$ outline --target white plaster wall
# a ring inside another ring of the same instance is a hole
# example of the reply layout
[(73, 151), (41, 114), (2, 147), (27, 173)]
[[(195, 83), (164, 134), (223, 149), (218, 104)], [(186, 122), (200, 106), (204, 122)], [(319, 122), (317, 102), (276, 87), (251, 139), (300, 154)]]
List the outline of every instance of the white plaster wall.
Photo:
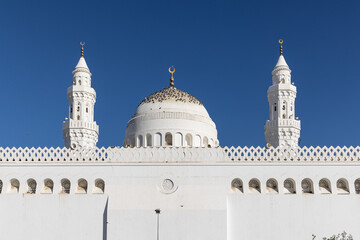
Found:
[[(106, 219), (107, 225), (106, 240), (129, 239), (141, 240), (156, 238), (156, 218), (155, 209), (161, 209), (160, 220), (160, 239), (185, 240), (253, 239), (253, 235), (257, 239), (290, 239), (309, 239), (312, 233), (322, 236), (329, 236), (344, 230), (350, 233), (356, 238), (360, 237), (360, 219), (355, 213), (360, 210), (360, 196), (354, 192), (354, 180), (360, 177), (360, 164), (355, 162), (323, 163), (288, 163), (284, 162), (238, 163), (229, 161), (216, 163), (95, 163), (88, 162), (58, 163), (2, 163), (0, 178), (4, 184), (0, 200), (1, 210), (8, 214), (0, 214), (0, 226), (6, 226), (3, 231), (8, 236), (24, 237), (27, 231), (38, 239), (49, 239), (46, 231), (56, 233), (47, 222), (60, 222), (64, 227), (61, 234), (78, 234), (75, 227), (79, 221), (83, 221), (79, 227), (97, 237), (102, 230), (104, 204), (107, 194), (109, 198)], [(38, 231), (44, 231), (37, 227), (28, 231), (33, 222), (44, 221), (54, 208), (58, 212), (71, 210), (71, 215), (57, 215), (45, 223), (45, 232), (42, 236)], [(284, 194), (282, 182), (290, 176), (296, 183), (297, 193), (292, 195)], [(349, 180), (350, 194), (338, 195), (335, 182), (340, 178)], [(304, 195), (301, 191), (301, 180), (308, 177), (314, 182), (314, 194)], [(332, 194), (321, 195), (317, 183), (323, 178), (331, 180)], [(54, 194), (40, 194), (42, 181), (50, 177), (54, 182)], [(25, 181), (30, 178), (36, 179), (38, 186), (36, 195), (21, 195), (28, 190)], [(70, 195), (58, 196), (61, 189), (60, 184), (62, 177), (72, 182)], [(253, 177), (260, 180), (262, 192), (257, 194), (249, 192), (248, 183)], [(94, 183), (97, 178), (105, 180), (105, 194), (92, 194)], [(88, 181), (88, 194), (76, 194), (77, 182), (81, 177)], [(273, 178), (279, 183), (279, 192), (270, 194), (266, 190), (266, 180)], [(20, 182), (19, 194), (8, 194), (9, 180), (16, 177)], [(240, 178), (243, 182), (244, 191), (235, 193), (231, 187), (231, 181), (235, 178)], [(163, 190), (162, 184), (164, 179), (171, 179), (174, 183), (174, 188), (170, 191)], [(14, 232), (14, 226), (20, 227), (21, 231)], [(274, 237), (274, 232), (279, 232), (279, 237)], [(59, 199), (69, 199), (65, 203)], [(21, 225), (15, 223), (20, 218)], [(28, 204), (28, 199), (35, 200)], [(63, 239), (59, 236), (52, 239)], [(29, 208), (33, 209), (26, 215)], [(72, 219), (62, 224), (67, 219)]]
[(103, 217), (106, 206), (107, 199), (107, 195), (94, 195), (90, 196), (82, 195), (74, 195), (24, 194), (0, 194), (0, 213), (1, 239), (11, 240), (28, 239), (34, 239), (39, 240), (44, 239), (53, 239), (66, 240), (70, 239), (85, 240), (98, 240), (103, 238)]
[(312, 239), (312, 234), (316, 235), (318, 240), (345, 231), (352, 234), (355, 239), (360, 239), (360, 233), (360, 196), (352, 195), (337, 195), (323, 194), (319, 195), (313, 194), (303, 195), (246, 195), (234, 194), (229, 196), (228, 203), (229, 239), (234, 240), (240, 240), (244, 239), (249, 240), (267, 239), (286, 240), (291, 239), (295, 240), (306, 239)]

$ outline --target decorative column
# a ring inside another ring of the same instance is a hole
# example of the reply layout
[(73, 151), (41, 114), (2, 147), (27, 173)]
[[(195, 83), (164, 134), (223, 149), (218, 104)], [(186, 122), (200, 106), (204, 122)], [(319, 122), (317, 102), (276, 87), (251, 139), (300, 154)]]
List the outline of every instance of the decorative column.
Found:
[(67, 90), (67, 96), (69, 103), (69, 118), (63, 122), (63, 137), (65, 141), (65, 147), (74, 149), (81, 148), (95, 148), (98, 140), (99, 128), (94, 119), (94, 105), (96, 101), (96, 92), (91, 86), (91, 74), (84, 57), (84, 42), (81, 42), (81, 56), (73, 72), (73, 80), (72, 85)]
[(285, 60), (283, 53), (283, 48), (282, 46), (283, 40), (279, 40), (280, 46), (280, 55), (277, 63), (272, 72), (272, 86), (269, 87), (267, 94), (269, 105), (269, 111), (270, 119), (266, 121), (265, 128), (265, 139), (267, 143), (267, 146), (279, 147), (294, 147), (298, 146), (298, 142), (300, 135), (300, 120), (295, 119), (295, 100), (297, 91), (295, 86), (291, 81), (291, 71)]

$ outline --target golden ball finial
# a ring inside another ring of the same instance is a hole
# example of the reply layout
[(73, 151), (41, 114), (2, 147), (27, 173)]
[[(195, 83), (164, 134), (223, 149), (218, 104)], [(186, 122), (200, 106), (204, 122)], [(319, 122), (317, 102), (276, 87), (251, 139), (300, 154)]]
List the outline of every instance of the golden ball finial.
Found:
[(282, 48), (283, 40), (281, 39), (279, 40), (280, 48), (280, 55), (284, 54), (283, 53), (283, 46)]
[(175, 69), (172, 65), (168, 70), (171, 75), (170, 80), (170, 86), (174, 86), (174, 79), (173, 75), (175, 71)]
[(81, 41), (80, 43), (81, 47), (81, 57), (85, 56), (84, 55), (84, 50), (83, 46), (85, 45), (85, 42)]

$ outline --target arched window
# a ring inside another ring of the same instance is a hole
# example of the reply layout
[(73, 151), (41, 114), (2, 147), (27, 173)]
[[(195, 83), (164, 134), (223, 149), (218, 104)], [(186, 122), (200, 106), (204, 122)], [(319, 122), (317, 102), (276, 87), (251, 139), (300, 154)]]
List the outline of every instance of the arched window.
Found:
[(170, 133), (166, 133), (165, 136), (165, 146), (172, 146), (172, 134)]
[(134, 147), (135, 145), (135, 136), (131, 136), (130, 139), (129, 143), (130, 147)]
[(186, 134), (185, 140), (186, 144), (185, 145), (189, 147), (191, 147), (193, 145), (192, 142), (192, 135), (190, 134)]
[(287, 194), (295, 194), (296, 192), (296, 190), (295, 181), (292, 179), (289, 178), (285, 180), (284, 183), (284, 193)]
[(80, 105), (78, 104), (77, 108), (77, 112), (80, 112)]
[(10, 182), (10, 192), (14, 193), (18, 193), (19, 191), (20, 184), (18, 180), (16, 179), (11, 179)]
[(80, 115), (77, 115), (77, 120), (80, 120)]
[(93, 191), (93, 193), (104, 193), (105, 188), (105, 184), (103, 180), (101, 179), (96, 179), (95, 182), (95, 187)]
[(79, 85), (81, 85), (81, 80), (78, 81)]
[(83, 194), (87, 193), (88, 184), (86, 180), (82, 178), (83, 179), (79, 179), (78, 182), (77, 193), (85, 193)]
[(178, 132), (178, 133), (175, 134), (175, 140), (174, 145), (175, 147), (179, 147), (183, 145), (183, 136), (182, 134)]
[(154, 145), (157, 147), (162, 146), (162, 137), (161, 133), (156, 133), (155, 136)]
[(203, 147), (211, 147), (209, 144), (208, 138), (205, 136), (203, 139)]
[(343, 178), (342, 178), (338, 180), (337, 183), (337, 188), (338, 194), (349, 194), (349, 189), (347, 180)]
[(53, 181), (50, 179), (48, 178), (44, 180), (44, 187), (42, 192), (45, 193), (53, 193), (53, 189), (54, 185)]
[(270, 179), (266, 182), (266, 184), (267, 192), (270, 193), (278, 193), (278, 184), (276, 180), (272, 178)]
[(285, 110), (286, 109), (285, 105), (283, 105), (282, 110)]
[(231, 187), (233, 191), (243, 192), (243, 184), (241, 179), (237, 178), (236, 178), (234, 179), (233, 179), (231, 183)]
[(146, 137), (146, 142), (147, 146), (151, 147), (152, 145), (152, 138), (151, 134), (147, 134)]
[(141, 135), (140, 134), (137, 138), (137, 147), (142, 147), (143, 145), (143, 136)]
[(3, 183), (0, 179), (0, 195), (2, 193)]
[(313, 188), (313, 184), (311, 180), (307, 178), (307, 179), (302, 180), (301, 184), (303, 193), (310, 193), (310, 194), (314, 193)]
[(360, 194), (360, 178), (354, 181), (356, 182), (354, 183), (355, 187), (355, 192), (356, 194)]
[(278, 111), (277, 110), (277, 107), (275, 102), (274, 104), (274, 112)]
[(261, 189), (259, 180), (257, 179), (251, 179), (249, 182), (249, 189), (250, 193), (261, 193)]
[(62, 179), (61, 182), (62, 189), (61, 193), (69, 194), (70, 192), (71, 183), (70, 182), (68, 179)]
[(324, 178), (319, 181), (319, 192), (322, 194), (330, 194), (331, 192), (331, 185), (329, 180), (325, 178)]
[(36, 188), (37, 184), (35, 180), (33, 179), (28, 179), (27, 181), (28, 189), (27, 193), (31, 194), (35, 194), (36, 192)]
[(88, 113), (88, 105), (86, 108), (86, 113)]

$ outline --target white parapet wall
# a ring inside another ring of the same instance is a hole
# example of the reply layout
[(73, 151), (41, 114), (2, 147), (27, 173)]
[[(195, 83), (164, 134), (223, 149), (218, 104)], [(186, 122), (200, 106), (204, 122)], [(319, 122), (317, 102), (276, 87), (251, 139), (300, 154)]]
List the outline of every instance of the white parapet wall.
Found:
[(73, 150), (68, 148), (0, 148), (0, 162), (24, 162), (65, 162), (69, 163), (74, 162), (101, 162), (105, 163), (144, 162), (202, 162), (206, 163), (215, 162), (238, 162), (242, 163), (249, 162), (360, 162), (360, 146), (355, 147), (309, 147), (283, 148), (245, 147), (217, 147), (209, 148), (169, 147), (142, 147), (138, 148), (122, 147), (96, 148), (86, 148)]

